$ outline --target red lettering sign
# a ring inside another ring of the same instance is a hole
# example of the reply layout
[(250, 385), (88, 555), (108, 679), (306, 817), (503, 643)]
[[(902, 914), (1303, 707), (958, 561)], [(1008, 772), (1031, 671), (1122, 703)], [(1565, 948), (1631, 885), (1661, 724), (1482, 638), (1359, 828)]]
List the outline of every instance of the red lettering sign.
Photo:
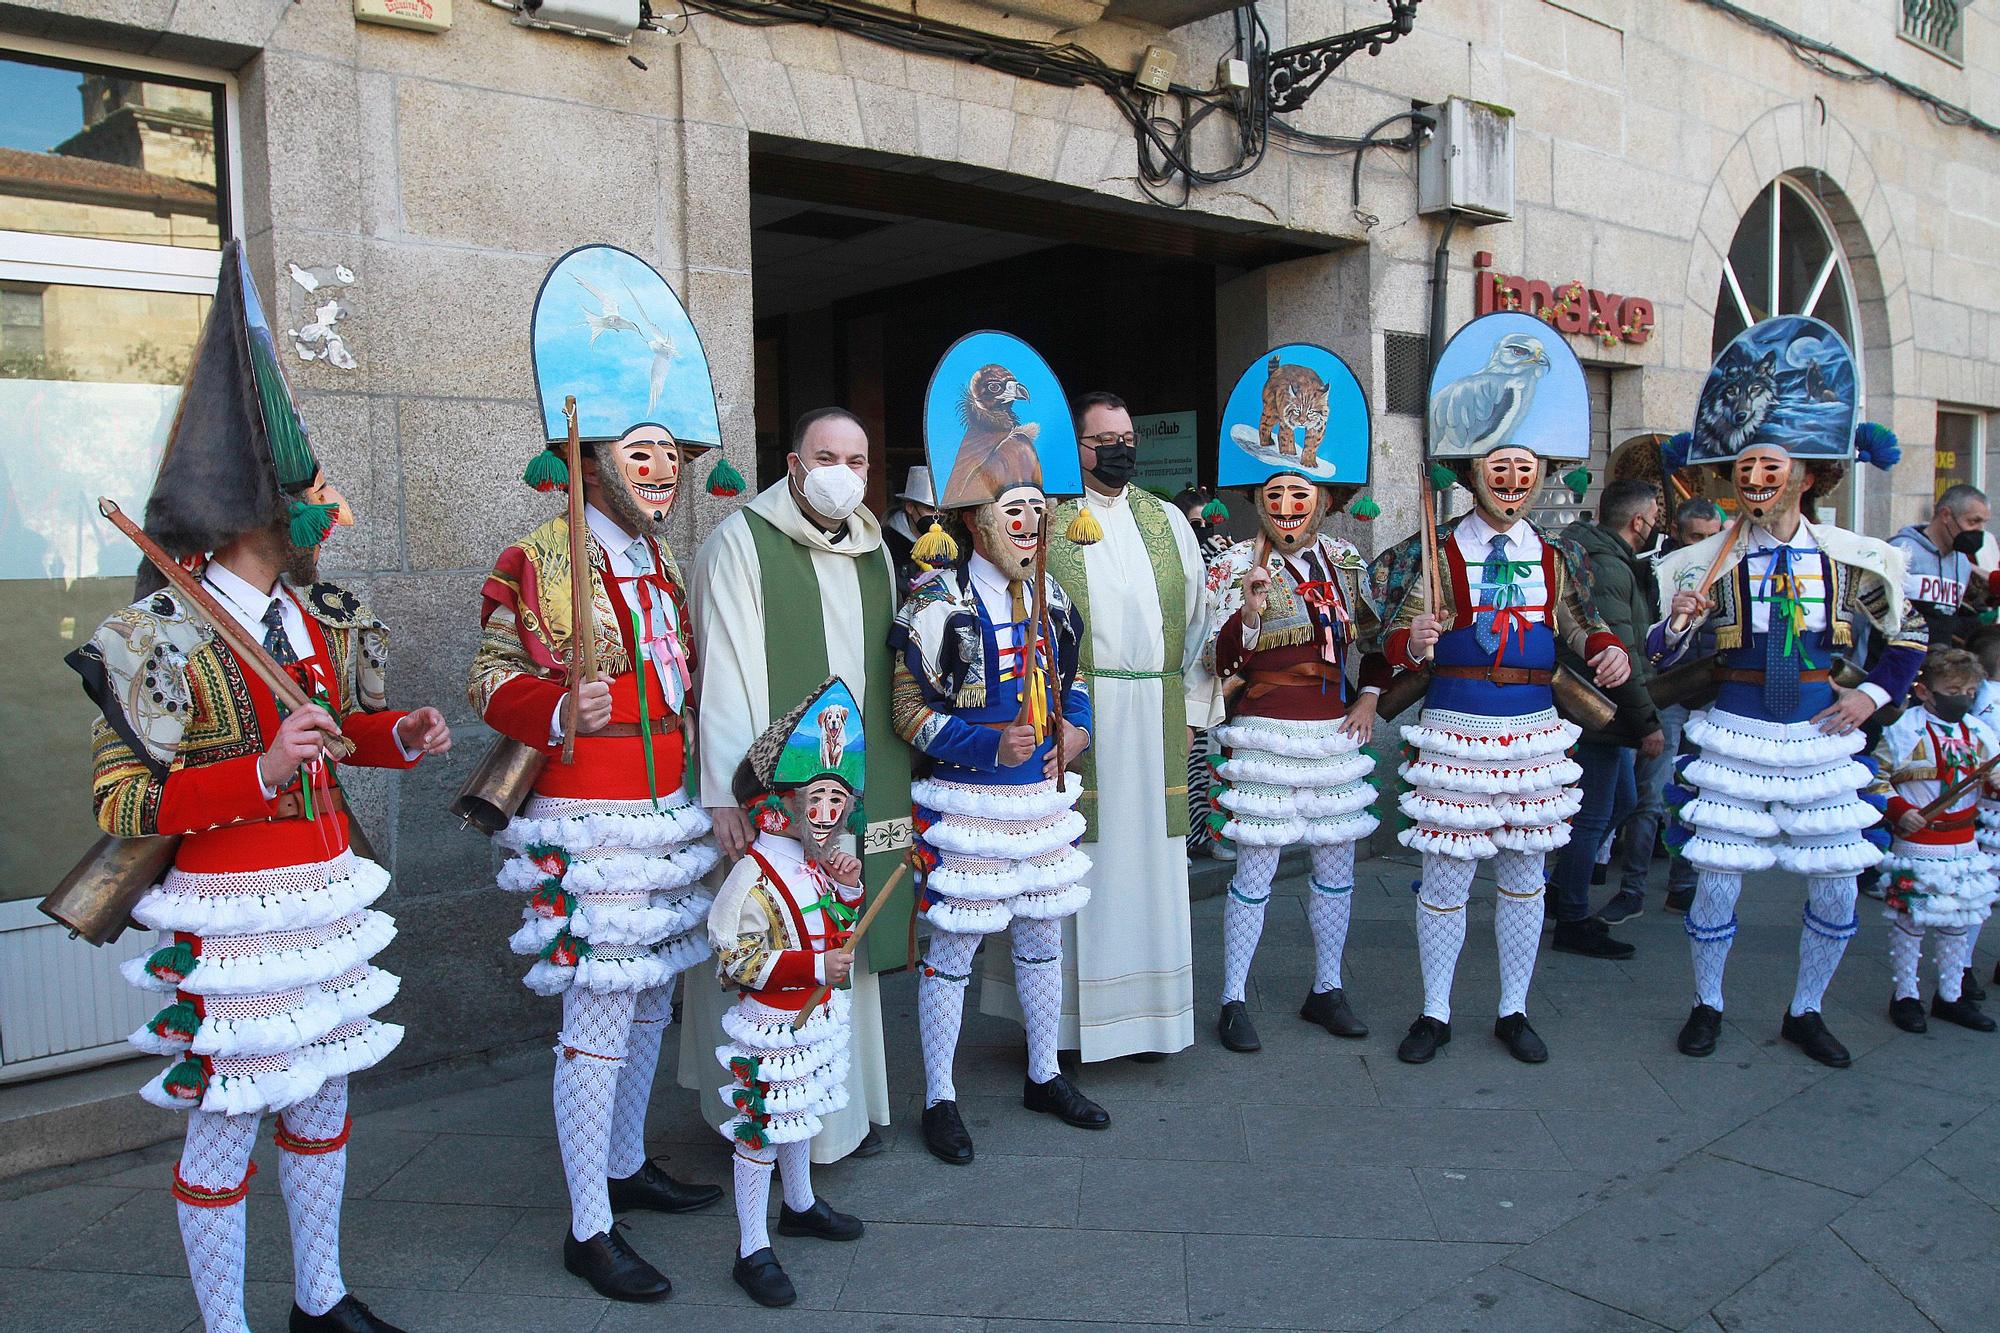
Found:
[(1491, 271), (1492, 254), (1481, 250), (1474, 255), (1476, 316), (1514, 309), (1541, 318), (1566, 335), (1594, 337), (1606, 347), (1644, 344), (1652, 336), (1656, 310), (1651, 300), (1585, 288), (1579, 280), (1558, 287), (1546, 281)]

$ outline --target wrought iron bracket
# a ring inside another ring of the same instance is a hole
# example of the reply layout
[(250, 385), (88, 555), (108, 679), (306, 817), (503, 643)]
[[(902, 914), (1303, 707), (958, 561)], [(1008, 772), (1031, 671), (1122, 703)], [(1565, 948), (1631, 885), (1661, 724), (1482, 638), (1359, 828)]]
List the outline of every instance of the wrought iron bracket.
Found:
[(1299, 110), (1331, 75), (1350, 58), (1358, 54), (1378, 55), (1383, 47), (1412, 31), (1419, 0), (1389, 0), (1390, 18), (1385, 22), (1272, 52), (1266, 58), (1265, 77), (1271, 111), (1281, 114)]

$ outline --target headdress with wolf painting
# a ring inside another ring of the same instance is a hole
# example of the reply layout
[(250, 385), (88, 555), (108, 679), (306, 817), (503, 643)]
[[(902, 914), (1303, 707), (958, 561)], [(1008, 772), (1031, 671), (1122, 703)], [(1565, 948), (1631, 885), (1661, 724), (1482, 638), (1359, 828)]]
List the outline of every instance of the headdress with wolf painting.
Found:
[(1794, 458), (1839, 462), (1854, 459), (1860, 397), (1857, 369), (1848, 346), (1835, 330), (1815, 318), (1793, 315), (1766, 319), (1736, 335), (1716, 360), (1701, 391), (1686, 464), (1728, 464), (1751, 448), (1777, 448)]

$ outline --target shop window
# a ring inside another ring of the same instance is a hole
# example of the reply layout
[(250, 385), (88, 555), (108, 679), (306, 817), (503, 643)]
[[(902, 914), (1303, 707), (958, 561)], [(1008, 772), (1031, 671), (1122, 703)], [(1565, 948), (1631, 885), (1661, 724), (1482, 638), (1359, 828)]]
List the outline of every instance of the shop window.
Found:
[(1953, 485), (1966, 484), (1983, 487), (1985, 483), (1984, 454), (1984, 418), (1978, 412), (1940, 408), (1936, 414), (1934, 445), (1934, 495), (1941, 495)]

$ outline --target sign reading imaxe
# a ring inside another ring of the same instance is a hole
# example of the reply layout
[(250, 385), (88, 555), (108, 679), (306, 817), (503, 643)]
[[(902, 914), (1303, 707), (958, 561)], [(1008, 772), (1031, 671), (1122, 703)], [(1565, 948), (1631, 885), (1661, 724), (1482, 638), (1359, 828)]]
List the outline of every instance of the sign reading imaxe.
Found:
[(1564, 334), (1593, 337), (1606, 347), (1645, 344), (1653, 334), (1655, 307), (1649, 299), (1584, 288), (1580, 280), (1557, 286), (1546, 281), (1492, 271), (1493, 254), (1483, 251), (1474, 253), (1476, 316), (1513, 309), (1541, 318)]

